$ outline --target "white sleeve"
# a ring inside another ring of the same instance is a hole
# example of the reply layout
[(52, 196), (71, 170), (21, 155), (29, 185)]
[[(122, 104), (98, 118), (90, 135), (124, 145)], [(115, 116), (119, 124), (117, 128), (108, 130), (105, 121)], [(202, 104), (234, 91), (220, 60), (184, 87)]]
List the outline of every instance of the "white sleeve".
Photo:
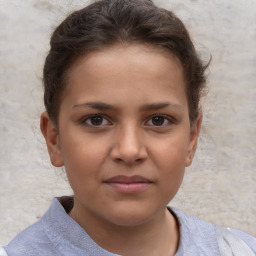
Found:
[(255, 254), (243, 240), (236, 236), (232, 233), (226, 228), (218, 228), (217, 233), (217, 239), (221, 255), (222, 256), (255, 256)]
[(0, 246), (0, 256), (8, 256), (4, 248)]

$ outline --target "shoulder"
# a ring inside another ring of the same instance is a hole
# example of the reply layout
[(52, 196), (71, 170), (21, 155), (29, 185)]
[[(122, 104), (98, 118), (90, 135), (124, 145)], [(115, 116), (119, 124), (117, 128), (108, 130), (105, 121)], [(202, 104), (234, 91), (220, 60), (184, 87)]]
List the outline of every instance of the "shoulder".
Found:
[(247, 244), (256, 252), (256, 237), (250, 235), (240, 230), (234, 229), (227, 229), (231, 232), (236, 236), (240, 238), (242, 240)]
[(82, 227), (71, 218), (69, 216), (66, 211), (65, 202), (69, 205), (68, 201), (72, 201), (72, 198), (68, 197), (64, 197), (54, 199), (49, 209), (39, 221), (26, 229), (15, 237), (8, 245), (3, 247), (3, 252), (1, 256), (25, 256), (33, 256), (37, 255), (44, 256), (55, 256), (66, 255), (70, 256), (81, 255), (97, 255), (114, 256), (114, 254), (106, 251), (95, 243), (85, 231)]
[(4, 246), (2, 250), (3, 252), (0, 256), (9, 256), (16, 255), (14, 256), (25, 255), (29, 256), (36, 255), (58, 255), (58, 254), (55, 249), (47, 235), (44, 231), (44, 226), (41, 220), (40, 222), (35, 223), (17, 235), (8, 245)]
[(177, 209), (171, 207), (171, 211), (176, 215), (180, 226), (180, 244), (177, 256), (184, 255), (198, 255), (231, 256), (235, 255), (251, 256), (255, 256), (256, 248), (256, 243), (255, 238), (241, 231), (232, 229), (223, 228), (206, 221), (194, 216), (188, 215)]
[(60, 206), (58, 205), (58, 201), (54, 199), (50, 207), (41, 219), (37, 222), (27, 228), (17, 235), (10, 243), (3, 247), (4, 251), (9, 256), (19, 256), (24, 255), (28, 256), (37, 255), (44, 256), (56, 255), (60, 255), (55, 245), (52, 241), (53, 241), (53, 237), (57, 228), (53, 224), (59, 220), (59, 211)]
[(256, 238), (242, 231), (234, 229), (224, 228), (218, 228), (217, 231), (217, 237), (221, 255), (238, 255), (251, 256), (255, 256), (256, 254)]

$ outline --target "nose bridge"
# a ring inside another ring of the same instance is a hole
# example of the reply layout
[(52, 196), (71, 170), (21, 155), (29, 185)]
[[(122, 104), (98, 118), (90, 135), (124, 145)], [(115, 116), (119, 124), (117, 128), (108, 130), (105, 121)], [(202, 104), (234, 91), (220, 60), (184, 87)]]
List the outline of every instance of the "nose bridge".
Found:
[(138, 128), (137, 128), (135, 124), (128, 124), (130, 125), (126, 125), (126, 127), (122, 127), (120, 133), (119, 141), (120, 145), (121, 148), (122, 146), (122, 150), (129, 152), (137, 152), (135, 151), (139, 150), (140, 144), (140, 137), (141, 135), (139, 134), (140, 132)]
[(131, 164), (132, 163), (144, 160), (145, 159), (147, 154), (146, 151), (145, 145), (142, 136), (142, 132), (140, 128), (137, 124), (133, 122), (129, 122), (120, 126), (116, 140), (115, 146), (113, 150), (113, 156), (115, 160), (123, 161), (123, 162)]

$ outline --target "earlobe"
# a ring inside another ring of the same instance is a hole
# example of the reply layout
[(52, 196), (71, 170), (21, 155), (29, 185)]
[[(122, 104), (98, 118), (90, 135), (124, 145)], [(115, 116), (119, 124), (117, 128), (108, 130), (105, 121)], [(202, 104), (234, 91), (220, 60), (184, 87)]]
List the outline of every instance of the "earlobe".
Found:
[(186, 167), (190, 166), (192, 163), (193, 158), (195, 154), (197, 145), (197, 142), (200, 132), (202, 120), (202, 113), (200, 113), (197, 119), (191, 128), (190, 135), (190, 139), (189, 143), (188, 152), (186, 160)]
[(64, 165), (62, 157), (62, 155), (59, 138), (58, 131), (52, 120), (50, 118), (47, 112), (43, 112), (41, 115), (40, 122), (40, 128), (46, 142), (48, 151), (52, 165), (56, 167), (60, 167)]

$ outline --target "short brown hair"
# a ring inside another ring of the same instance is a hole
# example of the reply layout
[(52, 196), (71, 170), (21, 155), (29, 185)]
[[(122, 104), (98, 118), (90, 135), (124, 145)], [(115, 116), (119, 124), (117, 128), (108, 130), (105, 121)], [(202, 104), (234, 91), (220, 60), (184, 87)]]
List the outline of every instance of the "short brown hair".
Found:
[(181, 20), (172, 12), (158, 7), (151, 0), (99, 0), (88, 6), (69, 15), (56, 29), (53, 33), (50, 42), (50, 50), (45, 62), (43, 73), (44, 91), (44, 103), (50, 118), (58, 124), (58, 116), (62, 93), (65, 89), (65, 74), (74, 61), (79, 57), (90, 51), (99, 50), (117, 43), (142, 43), (164, 48), (168, 50), (178, 57), (183, 67), (186, 84), (186, 93), (188, 102), (190, 122), (192, 123), (197, 119), (199, 112), (199, 100), (206, 81), (204, 73), (207, 65), (203, 65), (197, 54), (188, 32)]

